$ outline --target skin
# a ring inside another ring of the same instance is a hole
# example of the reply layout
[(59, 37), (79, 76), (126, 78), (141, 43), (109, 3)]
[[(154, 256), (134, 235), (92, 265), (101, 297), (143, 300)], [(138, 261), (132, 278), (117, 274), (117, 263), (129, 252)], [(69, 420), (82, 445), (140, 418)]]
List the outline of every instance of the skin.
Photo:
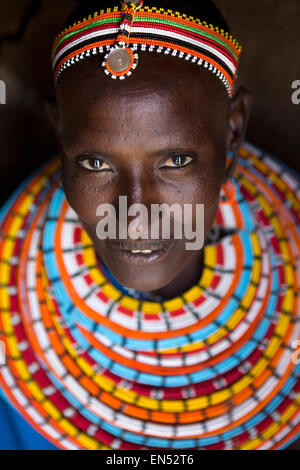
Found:
[[(57, 103), (53, 100), (47, 103), (48, 112), (59, 142), (62, 159), (62, 181), (68, 202), (77, 214), (83, 226), (93, 241), (97, 253), (118, 281), (128, 287), (143, 291), (149, 290), (168, 299), (181, 294), (199, 280), (203, 266), (203, 250), (187, 252), (184, 248), (186, 240), (178, 240), (166, 257), (151, 265), (139, 266), (118, 258), (108, 242), (99, 240), (96, 235), (96, 226), (99, 219), (96, 215), (96, 208), (103, 203), (109, 203), (117, 207), (119, 195), (128, 196), (128, 206), (133, 203), (143, 203), (149, 208), (152, 203), (205, 204), (205, 237), (215, 220), (221, 187), (233, 173), (238, 156), (238, 150), (244, 139), (252, 103), (251, 94), (243, 87), (239, 88), (233, 98), (229, 99), (222, 84), (209, 72), (200, 67), (175, 58), (146, 53), (140, 55), (140, 63), (132, 76), (124, 81), (114, 80), (105, 76), (101, 68), (99, 58), (94, 57), (72, 67), (64, 73), (57, 90)], [(99, 172), (88, 171), (79, 164), (86, 156), (103, 160), (110, 169)], [(171, 163), (174, 154), (193, 156), (192, 162), (182, 168), (162, 167)], [(226, 168), (226, 154), (228, 150), (233, 151), (234, 157), (231, 165)], [(300, 450), (300, 440), (287, 449)]]
[[(97, 253), (120, 283), (128, 287), (143, 291), (152, 291), (167, 299), (179, 295), (200, 279), (203, 265), (203, 250), (185, 250), (186, 239), (176, 240), (174, 245), (162, 259), (146, 266), (140, 266), (120, 258), (112, 248), (108, 240), (99, 240), (95, 229), (100, 218), (95, 215), (99, 204), (110, 203), (117, 209), (119, 195), (128, 197), (128, 206), (134, 203), (143, 203), (150, 210), (151, 204), (205, 204), (204, 232), (206, 237), (216, 217), (221, 187), (233, 172), (238, 149), (244, 137), (251, 107), (251, 95), (242, 87), (230, 101), (222, 83), (209, 72), (198, 66), (175, 58), (146, 53), (140, 55), (140, 63), (132, 76), (123, 81), (111, 79), (103, 73), (97, 57), (76, 65), (64, 73), (57, 87), (57, 105), (52, 103), (48, 108), (61, 150), (62, 160), (62, 181), (68, 202), (77, 214), (83, 226), (93, 242)], [(86, 165), (90, 167), (91, 159), (99, 159), (103, 162), (101, 171), (93, 171), (82, 166), (82, 161)], [(233, 165), (226, 169), (226, 150), (234, 151), (235, 156)], [(181, 155), (181, 167), (174, 167), (174, 157)], [(195, 228), (195, 213), (192, 224)], [(129, 216), (128, 224), (133, 220)]]

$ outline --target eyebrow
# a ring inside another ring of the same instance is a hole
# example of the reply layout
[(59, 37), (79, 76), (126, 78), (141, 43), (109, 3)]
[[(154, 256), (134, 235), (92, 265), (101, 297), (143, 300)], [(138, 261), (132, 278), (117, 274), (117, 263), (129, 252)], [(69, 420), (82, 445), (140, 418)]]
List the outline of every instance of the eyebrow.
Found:
[[(73, 145), (67, 146), (67, 145), (63, 147), (65, 152), (67, 155), (67, 157), (74, 158), (76, 158), (80, 156), (85, 156), (87, 157), (96, 155), (97, 156), (108, 157), (108, 155), (98, 150), (93, 149), (89, 149), (81, 150), (79, 145)], [(72, 155), (68, 154), (72, 153)]]
[[(163, 156), (181, 154), (188, 154), (194, 157), (198, 157), (198, 153), (196, 150), (186, 147), (187, 148), (179, 147), (167, 147), (155, 151), (148, 154), (150, 158), (155, 158)], [(81, 152), (74, 152), (74, 155), (71, 156), (67, 155), (71, 158), (75, 159), (82, 156), (87, 158), (95, 156), (99, 158), (115, 160), (115, 156), (104, 153), (98, 150), (89, 149)]]
[(188, 153), (197, 154), (196, 150), (191, 148), (192, 147), (184, 147), (180, 146), (182, 147), (168, 147), (160, 149), (151, 153), (151, 156), (157, 156), (163, 154), (173, 154), (184, 153), (182, 152)]

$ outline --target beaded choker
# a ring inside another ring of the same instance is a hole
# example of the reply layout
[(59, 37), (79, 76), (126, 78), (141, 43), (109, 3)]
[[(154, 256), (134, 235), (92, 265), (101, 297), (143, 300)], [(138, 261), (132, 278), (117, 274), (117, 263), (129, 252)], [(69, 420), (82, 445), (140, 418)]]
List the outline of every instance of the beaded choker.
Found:
[(27, 180), (13, 196), (0, 213), (0, 340), (5, 343), (6, 361), (0, 368), (0, 385), (8, 400), (38, 431), (61, 449), (282, 449), (300, 434), (300, 365), (292, 361), (293, 342), (300, 339), (299, 287), (300, 283), (300, 181), (279, 161), (248, 144), (241, 146), (234, 182), (236, 193), (233, 203), (219, 206), (216, 225), (224, 227), (224, 236), (204, 247), (204, 270), (198, 283), (181, 296), (165, 302), (144, 301), (121, 291), (110, 281), (97, 258), (91, 241), (68, 204), (61, 186), (58, 160), (52, 161)]
[(99, 64), (103, 66), (106, 74), (112, 78), (124, 79), (132, 74), (137, 65), (139, 57), (138, 51), (146, 51), (169, 55), (186, 60), (204, 67), (218, 77), (226, 88), (228, 95), (232, 96), (238, 72), (238, 68), (242, 49), (238, 42), (230, 35), (219, 28), (198, 19), (179, 13), (152, 7), (143, 6), (143, 0), (137, 0), (131, 3), (122, 2), (122, 9), (116, 7), (95, 13), (63, 31), (56, 39), (53, 45), (52, 60), (55, 84), (64, 70), (83, 59), (99, 54), (105, 55)]

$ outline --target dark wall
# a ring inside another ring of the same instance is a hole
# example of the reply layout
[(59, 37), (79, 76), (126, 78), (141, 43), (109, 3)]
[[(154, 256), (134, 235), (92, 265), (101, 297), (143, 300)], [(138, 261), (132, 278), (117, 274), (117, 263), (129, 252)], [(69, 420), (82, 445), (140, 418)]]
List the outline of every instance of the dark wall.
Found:
[[(0, 105), (0, 203), (2, 203), (19, 182), (37, 166), (48, 158), (56, 149), (54, 138), (48, 123), (43, 104), (43, 98), (51, 88), (50, 48), (54, 35), (58, 33), (64, 20), (74, 5), (74, 0), (12, 0), (1, 4), (0, 31), (0, 79), (7, 83), (7, 105)], [(254, 106), (246, 139), (276, 155), (300, 173), (300, 106), (293, 105), (291, 99), (291, 85), (294, 80), (300, 80), (300, 36), (298, 23), (300, 19), (300, 0), (244, 0), (240, 2), (233, 0), (215, 0), (230, 25), (233, 34), (245, 46), (240, 73), (239, 83), (247, 86), (254, 95)]]
[(252, 91), (254, 98), (254, 104), (247, 137), (251, 141), (273, 153), (300, 172), (300, 107), (293, 104), (291, 98), (291, 84), (296, 80), (300, 80), (300, 0), (243, 0), (239, 2), (232, 0), (215, 0), (216, 5), (220, 8), (230, 25), (232, 31), (238, 38), (244, 47), (239, 83), (245, 85)]

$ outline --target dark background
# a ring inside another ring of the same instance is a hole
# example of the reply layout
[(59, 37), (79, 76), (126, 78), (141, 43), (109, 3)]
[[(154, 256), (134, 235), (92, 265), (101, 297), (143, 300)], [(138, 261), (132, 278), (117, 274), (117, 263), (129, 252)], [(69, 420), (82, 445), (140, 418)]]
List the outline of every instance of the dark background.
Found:
[[(65, 19), (75, 4), (75, 0), (9, 0), (1, 3), (0, 32), (0, 79), (5, 81), (7, 86), (7, 105), (0, 105), (0, 205), (8, 197), (13, 189), (33, 170), (53, 154), (56, 150), (55, 140), (48, 122), (42, 98), (51, 91), (52, 76), (50, 62), (51, 45), (55, 35), (59, 33)], [(215, 0), (230, 26), (232, 33), (244, 47), (239, 83), (248, 87), (254, 95), (254, 105), (248, 130), (247, 140), (277, 156), (300, 173), (300, 105), (294, 105), (291, 100), (292, 91), (291, 87), (294, 80), (300, 80), (300, 0), (245, 0), (238, 2), (234, 0)]]

